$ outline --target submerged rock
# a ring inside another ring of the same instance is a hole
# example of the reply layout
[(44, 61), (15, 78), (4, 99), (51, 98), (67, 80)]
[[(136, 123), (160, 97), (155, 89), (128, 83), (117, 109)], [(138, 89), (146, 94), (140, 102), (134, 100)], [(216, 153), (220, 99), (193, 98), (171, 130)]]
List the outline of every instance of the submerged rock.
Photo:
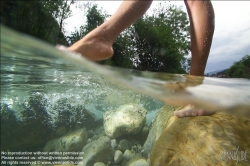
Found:
[(51, 123), (52, 117), (48, 114), (47, 109), (48, 100), (40, 93), (36, 93), (24, 99), (23, 96), (22, 99), (13, 101), (13, 105), (12, 106), (1, 101), (0, 100), (1, 118), (1, 151), (34, 151), (38, 146), (39, 148), (51, 139), (55, 138), (55, 134), (53, 124)]
[(117, 149), (123, 151), (121, 152), (125, 152), (125, 150), (133, 148), (132, 147), (132, 143), (125, 139), (121, 139), (123, 140), (120, 140), (119, 145), (118, 143)]
[(144, 159), (140, 159), (138, 160), (137, 160), (128, 165), (129, 166), (149, 166), (148, 162)]
[(130, 150), (126, 150), (124, 153), (123, 158), (126, 160), (130, 160), (134, 155)]
[(55, 133), (57, 134), (55, 135), (59, 137), (67, 133), (67, 129), (63, 126), (61, 126), (57, 128)]
[(127, 164), (131, 158), (132, 158), (136, 155), (129, 150), (126, 150), (123, 155), (123, 157), (120, 163), (121, 166), (127, 166)]
[(146, 117), (147, 111), (146, 109), (136, 104), (127, 104), (120, 107), (119, 107), (117, 111), (108, 111), (103, 114), (104, 124), (104, 128), (107, 135), (111, 138), (116, 138), (123, 135), (131, 134), (135, 134), (139, 133), (142, 129), (146, 121)]
[(148, 125), (145, 125), (142, 130), (141, 133), (143, 136), (147, 136), (149, 133), (149, 129)]
[(116, 149), (117, 145), (116, 139), (112, 139), (111, 141), (111, 145), (113, 149)]
[(81, 151), (82, 147), (86, 144), (87, 138), (87, 132), (86, 128), (83, 128), (69, 133), (61, 137), (51, 140), (45, 145), (44, 150), (44, 151), (49, 152), (55, 151), (58, 152), (66, 152), (77, 151)]
[(134, 157), (130, 159), (126, 165), (129, 166), (149, 166), (148, 162), (143, 157), (139, 155), (135, 155)]
[(116, 150), (115, 152), (114, 159), (114, 163), (117, 164), (121, 161), (123, 157), (123, 153), (119, 150)]
[(94, 136), (95, 135), (97, 134), (92, 130), (88, 130), (88, 137), (90, 138)]
[[(152, 150), (150, 160), (150, 165), (154, 166), (171, 165), (237, 165), (245, 165), (249, 164), (250, 154), (247, 150), (250, 149), (250, 118), (241, 118), (231, 115), (226, 112), (217, 112), (210, 116), (203, 116), (179, 118), (172, 116), (172, 111), (165, 111), (162, 109), (160, 114), (165, 115), (160, 118), (163, 127), (162, 133), (155, 143)], [(234, 158), (231, 154), (237, 154)], [(165, 125), (163, 122), (166, 117)]]
[(78, 164), (80, 165), (88, 166), (92, 166), (95, 164), (93, 163), (100, 162), (107, 163), (108, 161), (112, 161), (114, 156), (114, 150), (111, 146), (111, 142), (110, 138), (106, 136), (103, 136), (98, 139), (84, 146), (83, 150), (84, 154), (80, 156), (83, 157), (82, 164)]
[(107, 166), (102, 162), (97, 162), (93, 165), (96, 166)]
[(142, 149), (142, 153), (144, 157), (149, 158), (150, 154), (150, 153), (155, 142), (161, 135), (164, 128), (168, 122), (168, 121), (173, 115), (173, 113), (178, 107), (167, 105), (165, 106), (163, 106), (156, 115), (151, 124), (149, 133), (147, 139), (144, 144)]

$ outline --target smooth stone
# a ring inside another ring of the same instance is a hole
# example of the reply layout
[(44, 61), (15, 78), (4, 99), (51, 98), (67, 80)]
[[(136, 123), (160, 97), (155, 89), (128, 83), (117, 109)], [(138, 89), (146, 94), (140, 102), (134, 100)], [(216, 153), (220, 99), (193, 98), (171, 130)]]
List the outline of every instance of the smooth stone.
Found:
[(127, 164), (131, 158), (132, 158), (136, 155), (135, 154), (131, 152), (131, 151), (127, 149), (124, 153), (123, 156), (122, 161), (120, 163), (121, 166), (127, 166)]
[(142, 135), (148, 135), (149, 133), (149, 127), (146, 125), (145, 125), (142, 130)]
[(139, 133), (142, 129), (146, 121), (146, 117), (147, 111), (146, 109), (137, 104), (128, 104), (120, 106), (116, 111), (107, 111), (103, 114), (104, 126), (105, 134), (111, 138), (116, 138), (123, 135), (131, 134), (135, 134)]
[(144, 159), (140, 159), (138, 160), (137, 160), (128, 165), (129, 166), (149, 166), (148, 162)]
[(112, 139), (111, 141), (111, 145), (114, 149), (118, 146), (117, 145), (116, 139)]
[(132, 143), (125, 139), (121, 139), (123, 140), (120, 140), (119, 145), (118, 143), (117, 149), (122, 151), (123, 152), (128, 149), (131, 149), (132, 147)]
[(124, 153), (123, 156), (124, 159), (129, 160), (135, 155), (131, 152), (131, 151), (127, 149)]
[(114, 163), (117, 164), (121, 161), (123, 157), (123, 153), (119, 150), (116, 150), (115, 152), (114, 159)]
[[(237, 161), (231, 158), (228, 158), (230, 153), (238, 151), (238, 155), (244, 152), (246, 160), (238, 160), (237, 165), (249, 165), (250, 154), (248, 151), (250, 148), (250, 117), (242, 118), (223, 112), (219, 111), (210, 116), (202, 116), (179, 118), (172, 116), (172, 112), (170, 118), (162, 131), (162, 133), (158, 139), (154, 144), (151, 154), (150, 161), (150, 165), (154, 166), (169, 165), (167, 166), (184, 165), (236, 165)], [(162, 121), (168, 116), (164, 115)], [(165, 114), (170, 113), (165, 111)]]
[(60, 152), (66, 152), (77, 151), (81, 151), (82, 147), (86, 144), (88, 135), (87, 132), (86, 128), (83, 128), (69, 133), (61, 137), (51, 140), (45, 145), (44, 150), (46, 152), (55, 152), (53, 151)]
[(164, 131), (164, 127), (167, 124), (169, 119), (173, 116), (173, 112), (179, 107), (168, 105), (164, 106), (158, 111), (158, 112), (152, 121), (152, 122), (149, 129), (149, 133), (147, 138), (142, 148), (142, 151), (143, 157), (148, 158), (150, 157), (150, 154), (153, 146), (155, 142), (161, 136), (163, 129)]
[(82, 152), (85, 152), (79, 157), (83, 157), (82, 164), (79, 164), (79, 166), (83, 166), (81, 165), (88, 166), (92, 166), (95, 164), (93, 163), (99, 162), (108, 163), (108, 162), (113, 160), (114, 154), (114, 150), (111, 146), (111, 141), (109, 137), (105, 136), (101, 136), (96, 140), (92, 141), (92, 142), (84, 146)]
[(56, 136), (58, 137), (63, 135), (67, 133), (67, 129), (63, 126), (61, 126), (57, 128), (56, 131)]
[(136, 155), (128, 161), (127, 166), (149, 166), (148, 162), (143, 157), (139, 155)]
[(88, 137), (90, 138), (94, 136), (95, 134), (96, 133), (92, 130), (88, 130)]
[(97, 162), (93, 165), (96, 166), (107, 166), (102, 162)]
[(97, 135), (100, 135), (105, 134), (104, 128), (102, 124), (101, 126), (97, 127), (94, 131)]
[(89, 139), (87, 139), (87, 144), (91, 142), (92, 141), (89, 137)]

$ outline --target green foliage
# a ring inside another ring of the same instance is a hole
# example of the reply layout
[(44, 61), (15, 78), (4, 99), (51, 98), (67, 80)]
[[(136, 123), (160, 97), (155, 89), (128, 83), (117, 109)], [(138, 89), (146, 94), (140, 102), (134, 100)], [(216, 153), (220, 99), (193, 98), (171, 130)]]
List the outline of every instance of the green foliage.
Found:
[[(173, 73), (186, 73), (190, 65), (190, 59), (186, 57), (189, 51), (189, 45), (190, 41), (189, 36), (189, 24), (186, 14), (175, 6), (165, 4), (161, 4), (155, 10), (153, 16), (147, 16), (147, 15), (140, 19), (120, 35), (113, 44), (114, 55), (111, 59), (100, 61), (99, 64), (111, 65), (126, 68), (133, 68), (141, 70), (157, 71)], [(105, 19), (108, 15), (100, 9), (99, 11), (96, 4), (87, 6), (87, 16), (86, 14), (87, 21), (85, 25), (81, 26), (79, 31), (76, 31), (69, 36), (70, 43), (74, 43), (89, 32), (104, 22)]]
[[(8, 1), (3, 1), (1, 5), (3, 6), (1, 10), (2, 14), (1, 19), (1, 23), (2, 23), (14, 29), (19, 31), (36, 37), (54, 44), (61, 44), (68, 45), (68, 44), (62, 30), (63, 22), (69, 16), (71, 12), (69, 9), (69, 4), (63, 0), (59, 0), (53, 1), (55, 0), (41, 1), (19, 1), (12, 0)], [(56, 19), (59, 19), (60, 27), (56, 20)]]
[(85, 27), (85, 34), (86, 34), (100, 25), (106, 20), (104, 19), (108, 16), (105, 12), (104, 14), (101, 8), (100, 12), (97, 8), (97, 5), (95, 4), (89, 8), (88, 9), (86, 17), (87, 17), (87, 25)]
[(125, 31), (119, 36), (118, 37), (113, 44), (114, 55), (110, 59), (99, 62), (102, 64), (109, 65), (126, 68), (131, 68), (135, 67), (133, 65), (132, 56), (130, 55), (133, 55), (133, 51), (131, 47), (131, 43), (129, 39), (128, 32), (129, 31)]
[(177, 9), (176, 6), (170, 5), (164, 5), (160, 4), (160, 5), (154, 12), (153, 16), (146, 16), (140, 19), (134, 24), (133, 29), (133, 33), (130, 35), (135, 37), (133, 39), (133, 44), (136, 48), (135, 54), (137, 58), (135, 62), (136, 64), (136, 68), (142, 70), (157, 71), (173, 73), (185, 73), (184, 65), (187, 63), (187, 58), (184, 56), (188, 54), (189, 48), (189, 29), (188, 22), (186, 14), (182, 11)]
[(227, 72), (227, 76), (231, 78), (250, 78), (250, 55), (245, 55), (240, 61), (233, 63), (235, 64), (231, 66)]
[(63, 26), (64, 24), (64, 20), (70, 17), (72, 13), (71, 9), (70, 11), (70, 7), (73, 3), (74, 5), (75, 0), (48, 0), (44, 1), (41, 1), (41, 2), (44, 7), (45, 12), (52, 16), (58, 20), (60, 32), (64, 32)]
[(89, 3), (86, 5), (87, 11), (86, 20), (87, 18), (87, 20), (85, 25), (80, 26), (79, 30), (75, 29), (75, 31), (70, 34), (72, 35), (68, 36), (68, 41), (69, 39), (70, 44), (72, 44), (79, 40), (88, 33), (92, 30), (96, 28), (98, 26), (102, 24), (105, 20), (105, 19), (108, 15), (101, 10), (103, 9), (98, 10), (97, 7), (97, 6), (98, 5)]
[(240, 60), (245, 67), (249, 69), (250, 69), (250, 55), (246, 55)]

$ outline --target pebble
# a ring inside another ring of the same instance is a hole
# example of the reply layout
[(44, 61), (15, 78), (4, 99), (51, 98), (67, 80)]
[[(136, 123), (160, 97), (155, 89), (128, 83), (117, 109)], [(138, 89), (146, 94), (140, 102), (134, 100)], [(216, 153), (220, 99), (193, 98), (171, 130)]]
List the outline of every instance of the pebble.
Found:
[(107, 166), (102, 162), (97, 162), (93, 165), (96, 166)]
[(133, 162), (130, 164), (128, 165), (131, 166), (149, 166), (148, 162), (144, 159), (140, 159), (138, 160), (137, 160)]
[(123, 157), (123, 153), (119, 150), (116, 150), (115, 152), (114, 159), (114, 163), (117, 164), (121, 161)]
[(128, 149), (131, 149), (132, 147), (132, 143), (131, 143), (127, 140), (126, 139), (122, 139), (119, 143), (117, 149), (122, 151), (123, 152)]
[(87, 140), (87, 144), (91, 142), (92, 140), (90, 138)]
[(116, 139), (112, 139), (111, 142), (111, 147), (113, 147), (114, 149), (118, 146), (117, 145)]
[(125, 160), (129, 160), (133, 157), (133, 153), (129, 150), (127, 149), (124, 153), (123, 158), (127, 159)]

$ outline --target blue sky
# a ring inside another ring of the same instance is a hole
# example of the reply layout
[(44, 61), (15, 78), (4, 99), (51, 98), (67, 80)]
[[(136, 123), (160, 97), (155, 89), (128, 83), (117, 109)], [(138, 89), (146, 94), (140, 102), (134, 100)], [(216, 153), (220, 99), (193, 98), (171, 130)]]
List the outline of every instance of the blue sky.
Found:
[[(250, 53), (250, 11), (249, 9), (250, 5), (250, 1), (211, 1), (214, 7), (215, 13), (215, 31), (212, 45), (205, 73), (228, 68), (236, 61), (240, 60), (243, 56)], [(69, 33), (74, 30), (75, 27), (78, 28), (85, 22), (84, 13), (85, 11), (78, 8), (72, 8), (73, 10), (72, 16), (66, 20), (66, 32)], [(114, 13), (121, 3), (123, 1), (94, 1), (96, 3), (110, 14)], [(183, 1), (171, 1), (169, 2), (178, 6), (182, 6), (183, 11), (186, 11)], [(151, 6), (151, 9), (159, 3), (161, 1), (154, 1)], [(78, 4), (86, 3), (86, 1), (78, 1)], [(151, 10), (148, 10), (150, 15)]]

